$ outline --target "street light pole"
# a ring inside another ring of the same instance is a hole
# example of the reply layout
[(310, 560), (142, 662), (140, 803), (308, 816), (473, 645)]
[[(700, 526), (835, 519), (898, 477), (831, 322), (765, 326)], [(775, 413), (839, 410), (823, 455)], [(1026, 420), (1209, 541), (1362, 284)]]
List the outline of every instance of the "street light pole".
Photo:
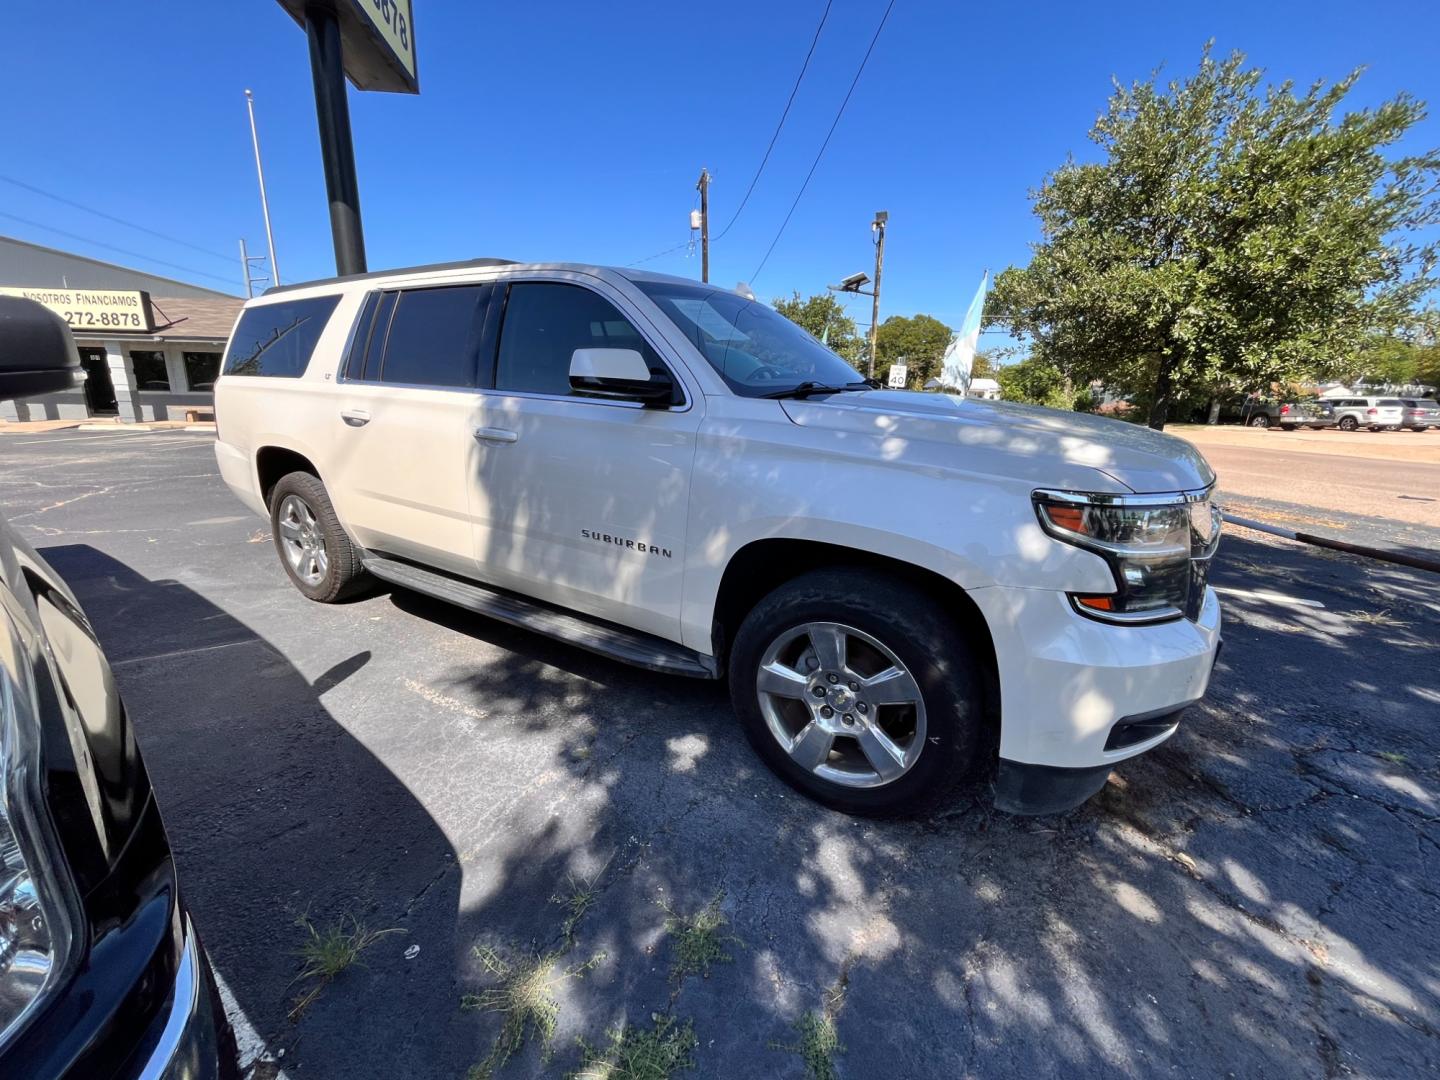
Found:
[(268, 250), (270, 267), (270, 276), (273, 284), (280, 283), (264, 176), (253, 104), (253, 93), (248, 87), (244, 92), (246, 99), (257, 171)]
[(872, 224), (872, 233), (874, 237), (876, 256), (872, 310), (872, 321), (870, 331), (870, 349), (868, 377), (873, 378), (875, 373), (880, 305), (881, 278), (883, 266), (885, 231), (888, 220), (888, 211), (877, 211)]

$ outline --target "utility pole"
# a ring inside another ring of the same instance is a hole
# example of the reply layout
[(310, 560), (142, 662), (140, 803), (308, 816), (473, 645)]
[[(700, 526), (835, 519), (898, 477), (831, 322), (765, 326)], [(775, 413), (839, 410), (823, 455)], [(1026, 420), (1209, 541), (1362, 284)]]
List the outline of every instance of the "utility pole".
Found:
[(269, 257), (271, 279), (273, 284), (280, 283), (264, 176), (253, 104), (253, 93), (248, 87), (244, 92), (246, 99), (257, 171)]
[(263, 256), (249, 256), (245, 238), (240, 238), (239, 243), (240, 255), (242, 263), (242, 271), (247, 291), (247, 297), (254, 298), (253, 286), (255, 282), (267, 280), (265, 275), (253, 275), (252, 270), (252, 263), (263, 262)]
[(875, 373), (880, 305), (881, 278), (883, 266), (885, 231), (888, 220), (888, 211), (876, 211), (872, 226), (872, 233), (876, 250), (876, 257), (872, 309), (872, 321), (870, 331), (870, 349), (868, 377), (873, 378)]
[(705, 167), (703, 169), (696, 187), (700, 193), (700, 221), (702, 264), (702, 282), (708, 283), (709, 260), (708, 203), (708, 189), (712, 178)]

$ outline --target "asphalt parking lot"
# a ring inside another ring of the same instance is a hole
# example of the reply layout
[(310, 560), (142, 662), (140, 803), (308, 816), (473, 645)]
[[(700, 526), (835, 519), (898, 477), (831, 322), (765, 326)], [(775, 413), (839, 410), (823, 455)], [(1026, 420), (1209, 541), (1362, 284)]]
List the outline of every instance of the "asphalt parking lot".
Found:
[[(693, 1074), (704, 1077), (803, 1077), (823, 1065), (814, 1017), (834, 1018), (839, 1077), (1328, 1076), (1416, 1077), (1440, 1070), (1440, 578), (1232, 531), (1223, 543), (1215, 584), (1224, 591), (1226, 643), (1209, 696), (1165, 747), (1122, 768), (1099, 798), (1067, 817), (1019, 820), (991, 812), (983, 783), (964, 790), (950, 811), (927, 820), (880, 823), (848, 819), (797, 798), (751, 756), (720, 687), (639, 672), (410, 594), (382, 592), (339, 607), (310, 604), (288, 585), (261, 522), (219, 484), (207, 435), (63, 433), (0, 438), (0, 509), (69, 581), (98, 629), (132, 714), (176, 850), (185, 894), (223, 983), (255, 1076), (464, 1076), (502, 1037), (502, 1015), (461, 1005), (538, 956), (550, 964), (555, 1028), (547, 1054), (534, 1027), (497, 1077), (564, 1075), (618, 1023), (673, 1032), (694, 1025)], [(334, 924), (385, 932), (300, 1010), (303, 927)], [(712, 904), (721, 919), (680, 925)]]

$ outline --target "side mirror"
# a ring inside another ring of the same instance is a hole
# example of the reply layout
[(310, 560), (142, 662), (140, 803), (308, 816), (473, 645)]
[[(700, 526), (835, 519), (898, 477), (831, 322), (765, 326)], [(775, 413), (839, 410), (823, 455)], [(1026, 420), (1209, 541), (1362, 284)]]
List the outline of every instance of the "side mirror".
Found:
[(72, 389), (79, 380), (81, 369), (77, 347), (66, 323), (61, 316), (36, 302), (25, 298), (0, 295), (0, 400), (9, 400)]
[(598, 348), (581, 348), (573, 351), (569, 375), (570, 386), (577, 392), (607, 398), (639, 401), (652, 408), (671, 404), (674, 394), (674, 384), (667, 374), (651, 371), (640, 352), (632, 349)]

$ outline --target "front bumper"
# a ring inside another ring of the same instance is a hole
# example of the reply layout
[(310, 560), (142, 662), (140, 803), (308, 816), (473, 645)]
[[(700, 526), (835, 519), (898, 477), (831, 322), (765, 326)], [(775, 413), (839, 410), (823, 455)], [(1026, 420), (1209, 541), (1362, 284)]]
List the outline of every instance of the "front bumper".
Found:
[(1101, 623), (1074, 612), (1063, 592), (993, 586), (970, 593), (989, 624), (997, 659), (1001, 701), (1000, 776), (996, 799), (1019, 812), (1047, 813), (1077, 805), (1100, 789), (1113, 765), (1154, 748), (1175, 733), (1179, 710), (1204, 696), (1220, 643), (1221, 611), (1215, 592), (1208, 588), (1198, 618), (1132, 628)]
[(235, 1075), (235, 1065), (229, 1057), (229, 1038), (221, 1038), (225, 1022), (216, 987), (188, 916), (185, 920), (185, 940), (173, 989), (167, 1004), (158, 1040), (136, 1074), (138, 1080), (221, 1080)]

